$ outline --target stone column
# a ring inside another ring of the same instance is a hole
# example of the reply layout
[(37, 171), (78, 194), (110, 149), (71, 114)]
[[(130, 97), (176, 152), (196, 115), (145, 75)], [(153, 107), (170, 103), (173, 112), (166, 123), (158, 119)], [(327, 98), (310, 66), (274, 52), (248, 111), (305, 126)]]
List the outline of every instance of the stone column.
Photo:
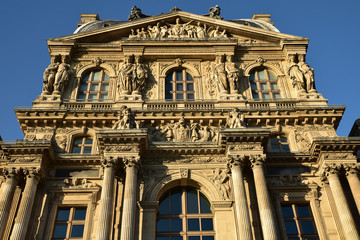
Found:
[(264, 240), (274, 240), (278, 239), (279, 234), (277, 228), (277, 222), (273, 207), (271, 200), (270, 194), (268, 189), (265, 176), (264, 163), (265, 157), (260, 155), (261, 156), (251, 156), (250, 158), (252, 165), (253, 172), (256, 191), (258, 205), (260, 217)]
[(4, 175), (6, 179), (5, 185), (3, 189), (2, 194), (0, 198), (0, 238), (1, 238), (5, 230), (8, 217), (14, 193), (17, 183), (17, 177), (16, 170), (14, 169), (4, 169)]
[(29, 223), (35, 196), (39, 179), (39, 175), (40, 169), (34, 169), (26, 170), (24, 172), (27, 178), (25, 188), (22, 195), (18, 211), (10, 238), (12, 240), (21, 240), (25, 239), (25, 237)]
[(124, 161), (126, 171), (125, 186), (122, 217), (121, 230), (121, 235), (120, 240), (134, 240), (135, 232), (135, 225), (136, 205), (136, 201), (137, 191), (136, 193), (137, 185), (137, 172), (139, 164), (139, 158), (125, 158)]
[(325, 166), (325, 175), (327, 178), (335, 203), (337, 211), (339, 215), (341, 224), (343, 228), (346, 239), (351, 240), (359, 240), (360, 236), (358, 231), (354, 220), (346, 199), (345, 194), (340, 182), (339, 175), (339, 166), (335, 164)]
[(356, 204), (359, 214), (360, 212), (360, 188), (359, 171), (359, 166), (358, 166), (355, 164), (350, 164), (352, 165), (347, 165), (345, 166), (346, 174), (347, 179)]
[(244, 157), (235, 159), (233, 157), (229, 162), (229, 166), (231, 167), (233, 190), (235, 201), (235, 207), (237, 222), (237, 233), (238, 239), (243, 240), (251, 240), (253, 239), (250, 219), (248, 206), (247, 201), (243, 175), (243, 166), (245, 159)]
[(97, 240), (109, 239), (113, 209), (114, 186), (114, 182), (116, 166), (116, 162), (113, 158), (103, 159), (103, 166), (104, 172), (102, 190), (101, 195), (101, 199), (99, 209), (98, 227), (96, 235)]

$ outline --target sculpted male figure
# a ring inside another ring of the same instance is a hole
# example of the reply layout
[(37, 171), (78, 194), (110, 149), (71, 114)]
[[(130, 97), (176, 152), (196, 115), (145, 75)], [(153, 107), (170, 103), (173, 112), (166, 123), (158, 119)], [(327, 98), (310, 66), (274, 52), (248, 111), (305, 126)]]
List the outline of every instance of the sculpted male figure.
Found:
[(135, 56), (135, 61), (133, 69), (133, 75), (132, 90), (132, 94), (140, 94), (141, 92), (144, 88), (146, 83), (146, 79), (148, 76), (147, 72), (144, 66), (145, 65), (141, 63), (141, 57), (139, 56)]
[(240, 128), (245, 126), (244, 117), (241, 113), (239, 109), (238, 108), (234, 108), (230, 113), (229, 111), (229, 116), (227, 120), (227, 124), (229, 128)]
[(126, 95), (130, 93), (132, 87), (131, 87), (133, 79), (133, 65), (131, 62), (131, 57), (129, 56), (125, 56), (124, 63), (121, 64), (119, 68), (120, 68), (119, 73), (118, 85), (118, 89), (122, 95), (123, 94)]
[(43, 77), (43, 90), (42, 95), (45, 95), (50, 94), (53, 92), (54, 88), (55, 77), (60, 63), (59, 56), (55, 56), (54, 59), (53, 63), (52, 63), (48, 66), (44, 72)]
[(239, 80), (240, 72), (238, 68), (236, 66), (235, 62), (233, 62), (233, 57), (232, 55), (228, 55), (227, 54), (226, 59), (225, 69), (227, 73), (228, 82), (229, 80), (230, 93), (235, 94), (237, 94), (239, 89)]

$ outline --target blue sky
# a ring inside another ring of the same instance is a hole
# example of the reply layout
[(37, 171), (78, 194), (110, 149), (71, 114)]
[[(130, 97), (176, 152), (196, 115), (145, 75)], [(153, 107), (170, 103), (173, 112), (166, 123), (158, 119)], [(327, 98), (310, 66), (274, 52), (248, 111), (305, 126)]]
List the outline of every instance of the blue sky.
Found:
[(0, 41), (0, 69), (1, 73), (0, 102), (0, 134), (4, 140), (22, 139), (23, 135), (16, 119), (13, 108), (30, 106), (41, 92), (43, 71), (49, 64), (50, 60), (46, 43), (47, 39), (70, 34), (75, 30), (81, 13), (98, 13), (101, 19), (127, 20), (131, 7), (135, 5), (142, 9), (144, 14), (155, 15), (168, 12), (172, 7), (177, 6), (184, 11), (199, 14), (207, 14), (209, 8), (218, 4), (221, 8), (221, 13), (225, 20), (230, 19), (251, 18), (254, 13), (270, 13), (272, 20), (281, 32), (295, 35), (310, 38), (307, 61), (315, 70), (315, 77), (317, 89), (332, 104), (346, 104), (347, 108), (337, 132), (341, 136), (347, 136), (355, 120), (360, 117), (359, 93), (360, 87), (360, 76), (357, 72), (360, 67), (360, 26), (360, 0), (305, 0), (301, 1), (283, 0), (232, 1), (192, 0), (130, 1), (126, 0), (110, 1), (73, 0), (51, 1), (38, 0), (34, 1), (14, 0), (1, 2), (0, 15), (2, 31)]

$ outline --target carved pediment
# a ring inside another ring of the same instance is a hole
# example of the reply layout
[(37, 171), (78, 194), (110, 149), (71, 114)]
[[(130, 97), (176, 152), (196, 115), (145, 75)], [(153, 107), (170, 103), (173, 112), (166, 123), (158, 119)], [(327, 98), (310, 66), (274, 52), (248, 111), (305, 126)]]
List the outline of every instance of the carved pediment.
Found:
[(278, 42), (283, 39), (292, 40), (303, 40), (307, 42), (306, 38), (299, 37), (281, 33), (264, 28), (259, 25), (244, 24), (242, 20), (227, 21), (180, 11), (148, 17), (127, 22), (120, 22), (114, 25), (97, 29), (90, 31), (82, 32), (58, 38), (50, 39), (48, 43), (54, 43), (60, 41), (71, 41), (88, 43), (93, 42), (113, 42), (127, 40), (202, 40), (238, 38), (240, 42), (246, 43), (267, 42)]

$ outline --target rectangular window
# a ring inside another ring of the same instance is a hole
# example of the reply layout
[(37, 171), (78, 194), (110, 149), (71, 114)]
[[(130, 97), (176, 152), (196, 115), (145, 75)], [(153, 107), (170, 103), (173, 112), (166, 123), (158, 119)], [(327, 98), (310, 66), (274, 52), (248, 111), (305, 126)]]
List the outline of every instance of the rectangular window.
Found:
[(285, 228), (288, 239), (297, 239), (301, 240), (314, 239), (319, 239), (314, 221), (309, 203), (290, 203), (286, 202), (281, 204), (281, 208), (284, 221)]
[(74, 239), (82, 239), (84, 234), (86, 214), (87, 208), (78, 206), (78, 207), (58, 207), (54, 227), (54, 231), (53, 229), (52, 239), (63, 239), (67, 240)]

